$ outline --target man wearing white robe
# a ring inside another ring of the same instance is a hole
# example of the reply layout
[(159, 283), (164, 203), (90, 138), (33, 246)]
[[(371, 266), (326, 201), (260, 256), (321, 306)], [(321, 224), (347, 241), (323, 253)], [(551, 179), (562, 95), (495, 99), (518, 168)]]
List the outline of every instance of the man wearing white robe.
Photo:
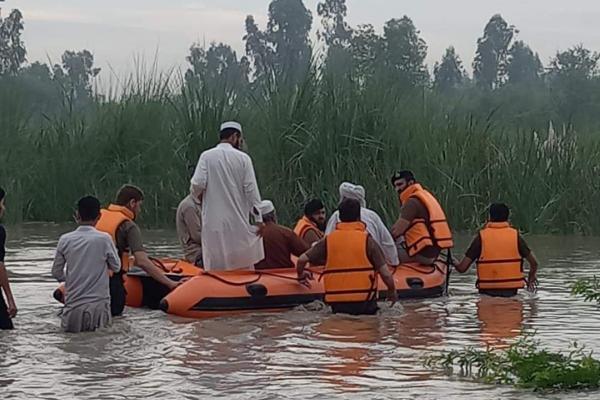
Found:
[(253, 215), (255, 222), (262, 224), (262, 217), (258, 211), (258, 207), (261, 202), (260, 195), (251, 158), (240, 150), (242, 139), (242, 126), (236, 122), (226, 122), (221, 125), (220, 134), (221, 141), (216, 147), (203, 152), (200, 156), (195, 172), (191, 180), (191, 192), (193, 197), (202, 199), (202, 251), (204, 269), (208, 271), (216, 271), (242, 269), (253, 269), (254, 264), (265, 258), (262, 239), (258, 234), (256, 227), (250, 224), (249, 217)]
[[(389, 231), (378, 214), (376, 212), (366, 208), (365, 191), (363, 187), (359, 185), (355, 185), (344, 181), (339, 188), (340, 202), (346, 198), (357, 200), (361, 203), (361, 221), (365, 223), (368, 232), (379, 245), (382, 250), (388, 265), (393, 266), (399, 265), (399, 259), (396, 245)], [(325, 233), (328, 234), (334, 231), (337, 225), (340, 221), (339, 216), (339, 212), (335, 211), (331, 216), (327, 224)]]

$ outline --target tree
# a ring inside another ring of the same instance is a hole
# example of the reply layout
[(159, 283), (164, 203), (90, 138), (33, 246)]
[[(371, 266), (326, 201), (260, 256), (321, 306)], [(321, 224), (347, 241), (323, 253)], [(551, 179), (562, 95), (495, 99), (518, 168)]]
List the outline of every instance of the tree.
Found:
[(312, 16), (301, 0), (273, 0), (269, 6), (269, 18), (267, 26), (266, 35), (273, 48), (273, 62), (275, 70), (278, 74), (284, 74), (294, 77), (300, 72), (304, 70), (309, 63), (312, 55), (312, 51), (309, 38), (309, 35), (312, 24)]
[(379, 61), (383, 56), (385, 50), (383, 38), (376, 33), (374, 27), (368, 23), (364, 25), (359, 25), (353, 32), (351, 47), (352, 56), (356, 73), (359, 79), (364, 81), (374, 73), (375, 67)]
[(101, 68), (94, 68), (94, 55), (89, 51), (85, 49), (77, 52), (68, 50), (64, 52), (61, 58), (62, 63), (62, 67), (58, 65), (54, 66), (53, 71), (54, 79), (63, 85), (63, 87), (69, 91), (74, 100), (82, 100), (91, 96), (92, 92), (91, 83), (91, 79), (97, 76)]
[(386, 66), (395, 72), (397, 72), (411, 84), (417, 85), (426, 83), (429, 79), (429, 75), (426, 67), (424, 61), (427, 55), (427, 46), (425, 42), (419, 35), (420, 32), (416, 29), (412, 21), (409, 17), (405, 16), (400, 19), (392, 19), (386, 22), (384, 29), (385, 59)]
[(467, 78), (467, 75), (460, 59), (453, 46), (449, 46), (440, 63), (436, 63), (434, 67), (434, 87), (441, 91), (447, 91), (455, 89), (463, 85)]
[(600, 54), (585, 48), (581, 44), (562, 52), (558, 52), (556, 56), (551, 60), (550, 65), (549, 72), (552, 77), (559, 78), (573, 78), (585, 80), (590, 79), (596, 75), (600, 58)]
[(24, 43), (21, 39), (21, 34), (24, 28), (23, 17), (21, 13), (18, 9), (13, 9), (7, 18), (3, 20), (0, 17), (0, 75), (8, 74), (13, 75), (17, 74), (21, 67), (26, 62), (26, 49)]
[(223, 81), (235, 86), (245, 85), (248, 81), (249, 67), (249, 62), (247, 58), (243, 57), (238, 61), (237, 55), (230, 46), (222, 43), (212, 43), (207, 51), (204, 46), (196, 43), (190, 47), (190, 55), (186, 57), (187, 61), (191, 64), (191, 68), (187, 70), (186, 75), (188, 82), (193, 79), (199, 77), (203, 79), (207, 82), (214, 82)]
[(263, 76), (272, 64), (273, 54), (273, 50), (265, 33), (259, 29), (252, 15), (247, 15), (245, 22), (246, 33), (243, 38), (246, 44), (245, 45), (246, 56), (251, 60), (254, 68), (254, 74), (255, 78)]
[(483, 37), (479, 38), (476, 54), (473, 64), (473, 75), (476, 82), (479, 86), (490, 89), (497, 87), (505, 81), (507, 70), (508, 54), (508, 50), (516, 32), (515, 27), (509, 24), (503, 19), (501, 15), (497, 14), (490, 19), (485, 28)]
[(322, 38), (329, 47), (336, 46), (336, 47), (347, 48), (350, 46), (352, 38), (352, 30), (345, 20), (347, 13), (347, 7), (344, 0), (326, 0), (318, 4), (317, 8), (317, 12), (321, 19), (323, 30), (318, 33), (319, 37)]
[(522, 41), (516, 41), (509, 50), (508, 57), (507, 72), (508, 82), (511, 84), (525, 84), (539, 82), (541, 74), (543, 73), (543, 66), (537, 53), (534, 53), (529, 46)]

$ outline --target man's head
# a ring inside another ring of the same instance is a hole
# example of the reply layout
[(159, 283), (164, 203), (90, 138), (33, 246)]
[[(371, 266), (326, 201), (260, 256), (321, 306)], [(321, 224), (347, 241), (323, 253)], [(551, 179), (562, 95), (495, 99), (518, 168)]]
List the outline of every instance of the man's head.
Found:
[(5, 210), (5, 206), (4, 202), (6, 194), (5, 190), (4, 189), (0, 187), (0, 217), (1, 219), (4, 214)]
[(270, 200), (263, 200), (258, 207), (260, 214), (261, 212), (262, 218), (264, 223), (268, 223), (271, 222), (275, 223), (277, 222), (275, 208), (273, 204)]
[(489, 222), (504, 222), (508, 221), (509, 216), (510, 212), (509, 208), (506, 204), (502, 203), (492, 203), (489, 208)]
[(222, 123), (220, 130), (220, 134), (219, 132), (220, 141), (225, 143), (229, 143), (237, 149), (241, 149), (243, 141), (242, 128), (238, 122), (232, 121)]
[(121, 206), (125, 207), (132, 211), (136, 217), (140, 214), (143, 201), (144, 195), (141, 189), (135, 186), (126, 184), (121, 187), (116, 195), (115, 204)]
[(366, 195), (364, 187), (360, 185), (356, 185), (348, 182), (343, 182), (339, 188), (340, 201), (343, 201), (345, 199), (352, 199), (357, 200), (362, 207), (366, 207)]
[(415, 176), (412, 171), (406, 170), (401, 170), (403, 171), (398, 171), (394, 173), (391, 179), (391, 182), (395, 189), (398, 193), (402, 193), (407, 188), (416, 182)]
[(305, 204), (304, 211), (304, 215), (311, 221), (317, 225), (320, 230), (324, 231), (326, 226), (326, 213), (324, 205), (320, 199), (312, 199)]
[(77, 206), (76, 217), (79, 224), (91, 225), (95, 225), (100, 217), (100, 201), (96, 197), (90, 196), (85, 196), (78, 201)]
[(358, 200), (354, 199), (350, 199), (346, 198), (338, 205), (339, 217), (341, 222), (353, 222), (360, 221), (361, 215), (361, 206)]

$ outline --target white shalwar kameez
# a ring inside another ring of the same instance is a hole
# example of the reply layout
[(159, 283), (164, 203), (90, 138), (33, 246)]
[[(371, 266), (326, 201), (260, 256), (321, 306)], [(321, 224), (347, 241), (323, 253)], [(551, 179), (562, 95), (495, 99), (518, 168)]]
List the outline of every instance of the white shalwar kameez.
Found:
[(254, 264), (265, 258), (262, 238), (257, 236), (255, 227), (250, 224), (249, 217), (252, 213), (256, 222), (262, 222), (262, 217), (258, 211), (261, 200), (252, 161), (248, 155), (227, 143), (220, 143), (214, 148), (202, 153), (191, 181), (192, 195), (202, 194), (202, 252), (204, 268), (208, 271), (217, 271), (243, 269), (253, 269)]

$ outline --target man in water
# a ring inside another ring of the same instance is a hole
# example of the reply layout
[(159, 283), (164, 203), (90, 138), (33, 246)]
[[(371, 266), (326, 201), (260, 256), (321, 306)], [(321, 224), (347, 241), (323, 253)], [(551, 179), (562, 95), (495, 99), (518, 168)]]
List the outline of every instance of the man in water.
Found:
[[(393, 266), (399, 265), (398, 253), (393, 239), (390, 233), (380, 217), (375, 211), (366, 208), (365, 190), (362, 186), (344, 182), (339, 186), (340, 203), (346, 199), (353, 199), (358, 201), (361, 206), (360, 215), (361, 221), (365, 223), (367, 231), (379, 246), (383, 252), (386, 261), (388, 265)], [(327, 224), (326, 230), (326, 234), (334, 232), (338, 223), (340, 222), (339, 211), (335, 211), (330, 218)]]
[(277, 224), (277, 218), (275, 208), (272, 202), (268, 200), (263, 200), (259, 207), (263, 221), (265, 225), (262, 232), (264, 248), (265, 258), (254, 266), (258, 270), (264, 269), (281, 268), (293, 268), (294, 264), (291, 259), (292, 255), (298, 257), (308, 250), (308, 244), (296, 235), (291, 229)]
[(509, 221), (510, 209), (503, 203), (494, 203), (489, 206), (489, 219), (486, 225), (472, 241), (462, 261), (455, 266), (456, 270), (462, 273), (467, 272), (473, 262), (477, 260), (477, 286), (479, 293), (491, 296), (504, 297), (510, 297), (516, 295), (519, 289), (523, 288), (525, 284), (522, 268), (523, 260), (527, 260), (529, 264), (529, 274), (527, 282), (527, 289), (531, 292), (536, 292), (538, 283), (537, 278), (538, 261), (518, 231), (510, 226)]
[[(6, 231), (3, 225), (0, 224), (0, 306), (0, 329), (13, 329), (12, 319), (17, 315), (17, 308), (11, 289), (8, 278), (8, 276), (4, 261), (5, 257), (5, 253)], [(6, 194), (4, 189), (0, 188), (0, 220), (5, 213), (5, 198)], [(6, 303), (5, 301), (2, 292), (4, 292), (4, 296), (6, 296)]]
[(326, 211), (321, 199), (312, 199), (305, 204), (303, 217), (297, 222), (293, 232), (310, 245), (323, 238), (326, 225)]
[(397, 295), (394, 280), (380, 247), (367, 231), (366, 226), (361, 220), (361, 206), (358, 200), (345, 198), (339, 205), (338, 212), (340, 222), (336, 224), (336, 230), (326, 235), (324, 239), (318, 242), (298, 259), (297, 272), (299, 281), (306, 285), (310, 285), (311, 274), (305, 268), (307, 263), (314, 265), (325, 265), (324, 278), (325, 302), (332, 307), (333, 313), (345, 313), (354, 315), (373, 314), (377, 313), (378, 283), (378, 273), (388, 288), (388, 298), (393, 304), (397, 299)]
[(198, 200), (194, 198), (191, 194), (188, 194), (180, 203), (177, 209), (176, 216), (176, 228), (178, 237), (184, 253), (184, 258), (189, 262), (198, 266), (202, 266), (201, 220), (201, 205)]
[[(109, 234), (116, 246), (121, 260), (121, 271), (112, 275), (110, 280), (111, 310), (113, 316), (122, 314), (126, 301), (126, 292), (122, 275), (128, 272), (129, 268), (134, 265), (141, 268), (156, 281), (171, 290), (178, 286), (178, 282), (173, 281), (164, 275), (160, 269), (150, 260), (144, 247), (141, 232), (135, 220), (141, 213), (144, 195), (141, 189), (132, 185), (123, 185), (118, 191), (114, 204), (110, 204), (106, 209), (102, 209), (100, 218), (96, 225), (96, 229)], [(134, 262), (131, 266), (130, 255), (134, 256)]]
[(76, 333), (84, 331), (91, 331), (108, 326), (111, 322), (109, 279), (107, 268), (115, 274), (119, 272), (121, 267), (117, 251), (109, 235), (94, 228), (100, 217), (100, 201), (94, 197), (88, 196), (80, 199), (77, 206), (76, 217), (79, 227), (74, 231), (61, 236), (58, 243), (52, 269), (52, 276), (60, 282), (65, 282), (65, 301), (61, 317), (63, 330)]
[(262, 227), (262, 217), (258, 210), (261, 201), (251, 158), (240, 150), (242, 139), (242, 126), (234, 121), (222, 123), (220, 130), (220, 142), (216, 147), (203, 152), (200, 156), (195, 172), (191, 180), (191, 195), (202, 203), (202, 234), (203, 266), (207, 271), (230, 270), (251, 268), (264, 257), (263, 243), (257, 229), (250, 224), (248, 216), (252, 215), (255, 221)]
[(433, 264), (443, 249), (450, 249), (453, 245), (452, 235), (443, 210), (437, 199), (417, 182), (412, 171), (405, 170), (396, 173), (392, 176), (391, 181), (399, 196), (401, 207), (401, 215), (392, 228), (392, 236), (397, 242), (400, 261), (404, 263), (409, 262), (424, 264), (428, 265)]

